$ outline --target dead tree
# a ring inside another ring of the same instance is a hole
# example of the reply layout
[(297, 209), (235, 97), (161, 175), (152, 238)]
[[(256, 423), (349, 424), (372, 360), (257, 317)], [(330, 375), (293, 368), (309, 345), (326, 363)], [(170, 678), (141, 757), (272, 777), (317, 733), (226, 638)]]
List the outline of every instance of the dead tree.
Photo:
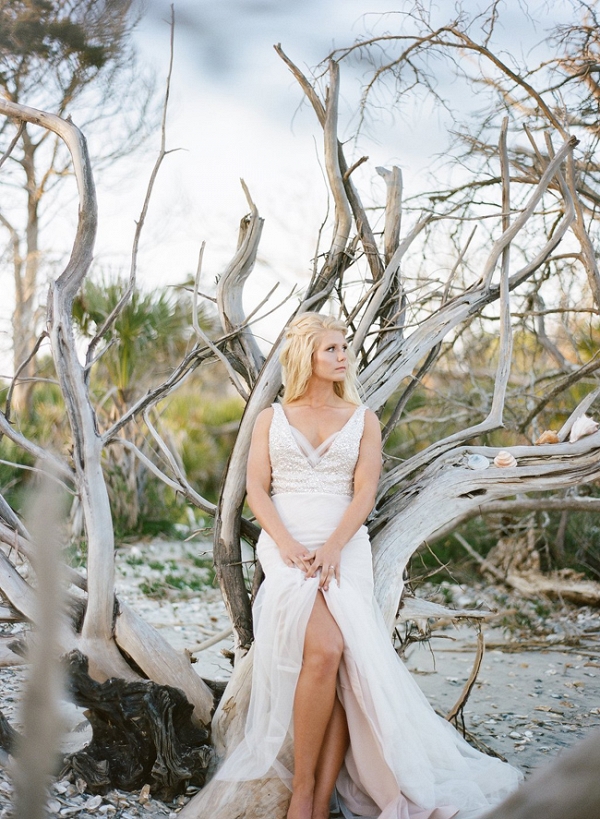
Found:
[[(503, 199), (501, 231), (480, 268), (478, 280), (458, 295), (445, 299), (408, 334), (403, 324), (402, 295), (405, 289), (401, 268), (410, 248), (435, 215), (424, 214), (404, 237), (397, 230), (402, 202), (398, 168), (383, 174), (388, 190), (382, 254), (351, 178), (340, 144), (332, 131), (339, 81), (338, 65), (332, 61), (325, 101), (280, 50), (313, 106), (324, 131), (328, 178), (336, 208), (334, 236), (327, 261), (337, 252), (356, 257), (357, 243), (361, 243), (372, 284), (357, 305), (341, 304), (351, 326), (353, 343), (363, 365), (360, 377), (368, 405), (379, 414), (406, 400), (400, 386), (429, 367), (441, 342), (490, 303), (499, 302), (501, 317), (500, 345), (493, 398), (487, 418), (466, 429), (459, 430), (383, 474), (376, 508), (370, 520), (374, 559), (376, 596), (391, 629), (398, 611), (407, 562), (416, 549), (438, 531), (483, 504), (526, 492), (578, 484), (598, 478), (599, 435), (582, 438), (580, 442), (510, 448), (517, 464), (512, 469), (493, 466), (481, 471), (469, 467), (471, 455), (485, 456), (491, 464), (499, 449), (471, 445), (480, 435), (503, 427), (503, 412), (511, 365), (512, 343), (510, 297), (554, 252), (575, 221), (574, 193), (562, 175), (576, 145), (576, 138), (561, 133), (561, 144), (531, 187), (524, 208), (512, 219), (511, 215), (506, 122), (501, 130), (499, 150)], [(251, 625), (247, 595), (239, 572), (239, 522), (243, 493), (243, 472), (251, 428), (258, 411), (268, 404), (276, 393), (273, 376), (276, 345), (252, 389), (225, 481), (224, 498), (217, 511), (218, 536), (215, 540), (215, 564), (228, 567), (220, 573), (224, 596), (232, 616), (238, 654), (246, 651)], [(231, 816), (233, 811), (246, 816), (284, 816), (288, 793), (272, 781), (230, 784), (213, 780), (183, 811), (182, 817)], [(225, 755), (239, 740), (247, 704), (252, 651), (237, 665), (213, 721), (213, 741), (218, 754)], [(561, 216), (552, 235), (528, 262), (514, 271), (510, 262), (510, 246), (527, 225), (551, 183), (561, 189)], [(596, 397), (596, 391), (574, 411), (559, 434), (564, 442), (575, 419), (584, 413)], [(347, 227), (350, 213), (354, 223), (354, 238)], [(338, 243), (343, 229), (347, 245)]]
[[(600, 432), (568, 444), (565, 440), (576, 418), (590, 409), (598, 393), (593, 391), (572, 413), (560, 432), (561, 444), (510, 447), (516, 464), (506, 467), (492, 463), (500, 448), (477, 445), (481, 435), (501, 429), (512, 358), (511, 297), (555, 254), (566, 234), (585, 239), (575, 228), (578, 192), (564, 178), (578, 140), (562, 132), (517, 213), (512, 213), (506, 122), (500, 132), (499, 150), (502, 209), (496, 239), (478, 264), (478, 276), (456, 292), (449, 286), (464, 253), (459, 254), (447, 280), (421, 302), (408, 290), (406, 273), (412, 251), (445, 216), (444, 211), (422, 213), (407, 230), (401, 232), (402, 189), (400, 169), (381, 170), (386, 186), (384, 235), (380, 243), (351, 176), (358, 164), (349, 165), (337, 134), (340, 69), (335, 59), (328, 66), (328, 89), (323, 97), (292, 62), (278, 49), (311, 103), (322, 129), (326, 174), (335, 208), (328, 249), (294, 312), (318, 309), (336, 301), (350, 328), (350, 335), (361, 365), (360, 378), (367, 405), (387, 421), (386, 433), (398, 425), (414, 384), (437, 362), (442, 344), (491, 305), (499, 305), (500, 331), (494, 393), (485, 418), (436, 441), (408, 460), (386, 469), (369, 526), (372, 538), (377, 598), (391, 630), (403, 595), (405, 568), (410, 557), (424, 541), (486, 503), (525, 493), (578, 485), (600, 477)], [(85, 595), (86, 608), (81, 629), (71, 628), (63, 650), (79, 649), (89, 658), (91, 671), (100, 682), (111, 675), (135, 680), (137, 673), (124, 658), (126, 654), (149, 679), (184, 690), (201, 724), (210, 724), (213, 696), (184, 656), (172, 650), (134, 611), (118, 601), (114, 617), (113, 531), (100, 458), (104, 446), (128, 447), (145, 466), (214, 520), (214, 563), (234, 634), (236, 662), (232, 677), (212, 721), (212, 741), (218, 761), (240, 739), (250, 691), (252, 626), (250, 598), (242, 567), (241, 538), (254, 543), (258, 533), (254, 522), (243, 517), (246, 462), (255, 416), (275, 399), (281, 387), (277, 341), (264, 362), (242, 307), (242, 291), (255, 263), (262, 222), (257, 208), (246, 189), (250, 213), (243, 219), (236, 254), (218, 282), (217, 301), (224, 334), (217, 340), (208, 339), (194, 320), (198, 342), (164, 382), (148, 392), (107, 429), (98, 429), (87, 385), (87, 373), (102, 350), (102, 336), (114, 315), (91, 343), (85, 366), (77, 358), (69, 309), (91, 261), (96, 224), (94, 189), (84, 138), (73, 124), (50, 114), (0, 100), (0, 112), (18, 122), (32, 123), (57, 133), (70, 150), (79, 186), (79, 224), (69, 265), (52, 286), (47, 321), (55, 363), (72, 431), (73, 453), (70, 461), (49, 453), (16, 431), (0, 412), (0, 432), (48, 465), (79, 495), (88, 543), (88, 587), (72, 572), (72, 597)], [(215, 358), (223, 363), (246, 404), (217, 505), (211, 504), (191, 486), (175, 456), (152, 423), (149, 410), (178, 387), (195, 368)], [(289, 793), (272, 782), (217, 783), (213, 780), (182, 812), (182, 817), (283, 817)], [(550, 188), (561, 204), (553, 230), (522, 264), (512, 266), (511, 247), (531, 223)], [(0, 556), (0, 591), (21, 616), (30, 617), (31, 589)], [(169, 469), (155, 463), (127, 438), (127, 424), (140, 417)], [(28, 554), (28, 536), (11, 510), (1, 512), (6, 524), (0, 527), (0, 538)], [(344, 287), (349, 271), (364, 282), (359, 297)], [(487, 469), (472, 469), (474, 454), (485, 458)], [(407, 319), (410, 299), (415, 299), (411, 328)], [(430, 281), (420, 283), (430, 293)]]

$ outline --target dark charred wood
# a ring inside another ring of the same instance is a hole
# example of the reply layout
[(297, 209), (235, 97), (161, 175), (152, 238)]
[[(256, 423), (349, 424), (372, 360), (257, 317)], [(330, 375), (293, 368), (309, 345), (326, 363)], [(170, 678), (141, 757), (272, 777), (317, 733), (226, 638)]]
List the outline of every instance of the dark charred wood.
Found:
[(147, 681), (129, 682), (114, 677), (100, 684), (89, 676), (87, 658), (77, 650), (67, 656), (69, 686), (74, 703), (87, 709), (86, 715), (93, 729), (93, 739), (87, 747), (68, 758), (68, 765), (78, 777), (83, 779), (92, 793), (103, 793), (111, 789), (138, 790), (148, 783), (155, 798), (170, 801), (190, 785), (203, 786), (213, 749), (207, 744), (208, 732), (191, 722), (193, 708), (181, 690)]
[(8, 754), (12, 754), (19, 735), (17, 731), (12, 727), (2, 712), (0, 712), (0, 748)]
[(226, 688), (229, 680), (215, 680), (204, 678), (202, 678), (203, 680), (213, 693), (215, 700), (215, 708), (219, 703)]

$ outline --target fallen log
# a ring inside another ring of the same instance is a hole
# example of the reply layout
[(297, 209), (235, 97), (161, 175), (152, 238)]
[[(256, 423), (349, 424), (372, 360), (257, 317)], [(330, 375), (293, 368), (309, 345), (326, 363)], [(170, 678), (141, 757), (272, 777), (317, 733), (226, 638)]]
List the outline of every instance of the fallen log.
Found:
[(455, 533), (455, 537), (468, 554), (479, 564), (483, 573), (489, 573), (498, 581), (510, 587), (525, 597), (532, 598), (543, 595), (556, 599), (567, 600), (578, 605), (593, 606), (600, 606), (600, 583), (585, 579), (584, 575), (569, 569), (558, 570), (547, 574), (534, 570), (524, 571), (503, 571), (477, 553), (460, 534)]

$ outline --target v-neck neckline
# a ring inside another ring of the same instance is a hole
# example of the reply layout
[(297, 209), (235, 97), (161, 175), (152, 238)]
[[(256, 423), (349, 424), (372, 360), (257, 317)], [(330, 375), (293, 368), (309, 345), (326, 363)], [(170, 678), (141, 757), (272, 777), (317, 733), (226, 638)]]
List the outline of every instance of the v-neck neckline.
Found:
[[(291, 437), (300, 453), (307, 461), (310, 465), (314, 468), (328, 455), (336, 440), (355, 416), (360, 407), (357, 407), (340, 429), (333, 433), (315, 448), (305, 435), (298, 428), (291, 424), (281, 404), (276, 404), (280, 409), (282, 414), (289, 429)], [(307, 452), (304, 451), (300, 441), (294, 436), (295, 432), (306, 444), (311, 449)], [(330, 445), (323, 452), (322, 450), (328, 444)]]

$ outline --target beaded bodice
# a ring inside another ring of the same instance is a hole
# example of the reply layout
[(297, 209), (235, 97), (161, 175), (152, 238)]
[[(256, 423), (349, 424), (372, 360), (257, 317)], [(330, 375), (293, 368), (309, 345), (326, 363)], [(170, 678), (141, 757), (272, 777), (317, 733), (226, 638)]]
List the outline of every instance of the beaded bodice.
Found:
[(354, 471), (358, 457), (364, 426), (365, 406), (359, 406), (340, 431), (329, 437), (320, 447), (314, 449), (301, 432), (290, 425), (281, 404), (273, 404), (274, 411), (269, 433), (269, 450), (272, 474), (271, 491), (273, 495), (283, 493), (319, 493), (352, 496)]

